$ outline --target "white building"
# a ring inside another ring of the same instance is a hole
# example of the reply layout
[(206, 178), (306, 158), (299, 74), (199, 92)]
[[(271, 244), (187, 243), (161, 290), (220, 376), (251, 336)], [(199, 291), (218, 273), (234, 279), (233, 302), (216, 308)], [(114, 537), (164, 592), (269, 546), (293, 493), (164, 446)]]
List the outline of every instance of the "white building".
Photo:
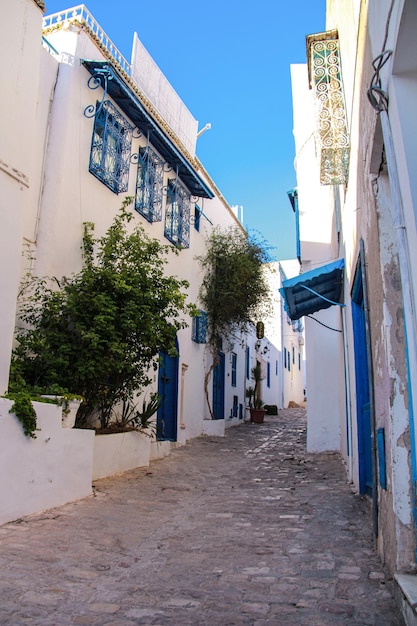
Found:
[[(81, 270), (82, 262), (80, 247), (84, 222), (95, 223), (95, 236), (105, 235), (126, 196), (134, 196), (134, 218), (152, 238), (181, 247), (179, 254), (170, 256), (167, 272), (189, 282), (188, 299), (197, 304), (202, 272), (196, 258), (204, 254), (206, 237), (214, 226), (243, 228), (238, 219), (195, 154), (199, 125), (134, 34), (132, 64), (126, 61), (83, 4), (42, 19), (42, 2), (19, 0), (9, 6), (1, 44), (6, 71), (3, 83), (3, 124), (0, 160), (1, 210), (0, 214), (2, 315), (0, 321), (0, 393), (7, 389), (17, 297), (21, 275), (29, 269), (36, 275), (60, 278)], [(256, 354), (247, 350), (256, 340), (250, 337), (225, 338), (219, 349), (219, 363), (208, 391), (216, 420), (211, 420), (204, 392), (204, 377), (212, 361), (204, 340), (204, 315), (177, 334), (178, 357), (161, 354), (162, 363), (151, 387), (166, 399), (157, 415), (159, 438), (147, 460), (167, 454), (172, 445), (182, 444), (216, 425), (218, 431), (245, 420), (247, 370)], [(76, 465), (80, 468), (71, 476), (62, 461), (62, 437), (54, 434), (48, 449), (55, 450), (50, 466), (54, 468), (47, 494), (31, 485), (30, 475), (20, 474), (12, 490), (20, 495), (9, 511), (6, 504), (2, 521), (61, 503), (63, 490), (67, 501), (91, 493), (91, 460)], [(18, 446), (31, 445), (31, 462), (43, 482), (41, 438), (34, 441), (21, 441)], [(276, 353), (263, 354), (267, 374), (265, 401), (275, 399), (276, 376), (269, 363)], [(65, 432), (66, 447), (93, 451), (88, 432), (81, 447), (79, 440), (86, 433)], [(0, 422), (12, 419), (4, 400)], [(14, 475), (9, 466), (2, 476)], [(93, 468), (96, 477), (104, 473)]]
[[(369, 497), (372, 513), (368, 523), (373, 527), (378, 552), (397, 582), (398, 597), (408, 623), (417, 623), (414, 608), (416, 559), (416, 400), (413, 383), (417, 378), (417, 324), (415, 298), (417, 283), (417, 233), (416, 222), (417, 190), (415, 178), (417, 135), (414, 113), (417, 96), (417, 48), (415, 44), (417, 5), (413, 0), (376, 0), (347, 3), (340, 0), (327, 0), (326, 32), (307, 36), (307, 65), (292, 66), (292, 76), (302, 274), (283, 282), (292, 319), (305, 316), (308, 402), (308, 450), (339, 450), (347, 463), (348, 475), (358, 492)], [(405, 601), (407, 588), (410, 605)]]

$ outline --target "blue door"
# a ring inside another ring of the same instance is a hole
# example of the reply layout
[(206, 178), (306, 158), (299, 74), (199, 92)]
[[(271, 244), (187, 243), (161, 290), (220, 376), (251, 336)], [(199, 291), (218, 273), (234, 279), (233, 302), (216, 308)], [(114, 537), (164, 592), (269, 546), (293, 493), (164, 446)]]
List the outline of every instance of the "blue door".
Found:
[(358, 431), (359, 477), (359, 483), (360, 493), (372, 496), (373, 488), (372, 436), (370, 405), (369, 374), (364, 301), (361, 269), (359, 265), (356, 275), (352, 295), (352, 313), (354, 337), (356, 390), (356, 399)]
[(225, 356), (223, 352), (218, 352), (218, 362), (213, 371), (213, 413), (215, 419), (224, 419), (225, 382)]
[(158, 376), (158, 392), (161, 397), (161, 404), (157, 413), (157, 440), (177, 441), (177, 422), (178, 400), (178, 356), (173, 357), (164, 352), (159, 353), (160, 360)]

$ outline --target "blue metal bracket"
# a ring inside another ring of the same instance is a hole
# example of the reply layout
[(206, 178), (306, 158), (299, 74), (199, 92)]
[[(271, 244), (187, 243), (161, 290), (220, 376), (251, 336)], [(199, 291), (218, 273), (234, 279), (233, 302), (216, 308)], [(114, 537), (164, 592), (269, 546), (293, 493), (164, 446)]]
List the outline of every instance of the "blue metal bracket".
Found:
[(102, 107), (107, 94), (108, 82), (113, 79), (113, 74), (111, 70), (108, 66), (95, 68), (94, 73), (90, 77), (87, 82), (88, 87), (93, 90), (99, 87), (103, 87), (103, 95), (101, 101), (95, 106), (92, 104), (88, 105), (84, 110), (84, 116), (88, 118), (96, 117), (99, 113)]

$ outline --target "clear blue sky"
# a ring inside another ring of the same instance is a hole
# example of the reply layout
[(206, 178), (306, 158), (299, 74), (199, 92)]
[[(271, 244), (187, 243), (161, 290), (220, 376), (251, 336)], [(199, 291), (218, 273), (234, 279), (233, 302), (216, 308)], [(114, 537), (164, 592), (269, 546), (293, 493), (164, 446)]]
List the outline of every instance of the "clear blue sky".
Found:
[[(272, 255), (278, 259), (295, 258), (295, 233), (293, 213), (286, 192), (295, 186), (293, 127), (290, 64), (306, 62), (305, 35), (325, 31), (325, 0), (209, 0), (205, 2), (198, 0), (86, 0), (85, 5), (126, 59), (130, 61), (134, 31), (198, 122), (201, 129), (209, 121), (213, 127), (200, 136), (197, 143), (197, 155), (229, 203), (244, 206), (244, 224), (247, 230), (258, 230), (273, 248)], [(46, 0), (46, 14), (75, 6), (75, 2), (60, 0)]]

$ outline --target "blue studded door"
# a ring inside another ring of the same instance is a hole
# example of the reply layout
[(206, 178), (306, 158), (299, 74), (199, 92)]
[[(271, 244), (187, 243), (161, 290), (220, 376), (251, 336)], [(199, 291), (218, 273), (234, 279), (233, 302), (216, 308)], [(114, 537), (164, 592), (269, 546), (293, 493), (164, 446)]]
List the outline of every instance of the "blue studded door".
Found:
[(372, 432), (370, 406), (369, 370), (366, 341), (366, 329), (363, 291), (360, 266), (354, 284), (352, 295), (352, 314), (354, 337), (355, 363), (356, 395), (358, 436), (359, 474), (359, 487), (362, 494), (372, 495), (373, 489)]
[(218, 362), (213, 371), (213, 413), (215, 419), (224, 419), (225, 384), (225, 356), (223, 352), (218, 352)]
[(174, 357), (169, 355), (165, 352), (161, 352), (159, 356), (160, 360), (158, 376), (158, 392), (161, 397), (161, 405), (158, 410), (157, 415), (157, 439), (162, 440), (177, 441), (177, 435), (178, 392), (178, 356)]

